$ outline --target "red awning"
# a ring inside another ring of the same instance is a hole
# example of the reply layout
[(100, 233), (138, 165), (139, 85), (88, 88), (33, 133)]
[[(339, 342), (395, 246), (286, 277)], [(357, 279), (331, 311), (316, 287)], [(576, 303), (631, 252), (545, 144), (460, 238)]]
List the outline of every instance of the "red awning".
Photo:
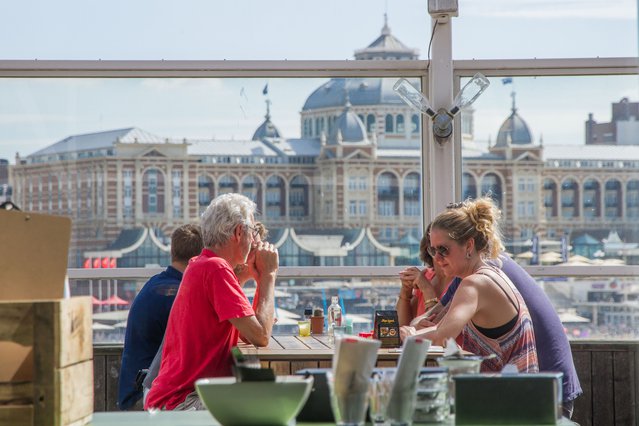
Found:
[(107, 299), (103, 301), (104, 304), (113, 305), (129, 305), (129, 302), (121, 298), (116, 295), (113, 295)]
[(103, 301), (94, 296), (92, 296), (92, 304), (95, 305), (104, 305), (105, 303), (105, 301)]

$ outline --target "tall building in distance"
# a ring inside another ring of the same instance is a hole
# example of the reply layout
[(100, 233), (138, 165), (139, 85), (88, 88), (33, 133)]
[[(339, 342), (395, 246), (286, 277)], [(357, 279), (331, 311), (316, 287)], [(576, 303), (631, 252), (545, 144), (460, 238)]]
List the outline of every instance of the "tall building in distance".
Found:
[[(269, 239), (279, 247), (281, 265), (393, 265), (418, 263), (417, 251), (422, 233), (421, 118), (392, 91), (395, 78), (332, 78), (313, 91), (300, 108), (300, 138), (288, 138), (280, 132), (267, 100), (265, 119), (245, 140), (174, 140), (152, 134), (152, 129), (127, 128), (70, 136), (25, 157), (17, 157), (9, 176), (15, 202), (24, 210), (70, 216), (74, 220), (69, 267), (125, 267), (168, 264), (169, 235), (176, 226), (195, 221), (214, 197), (227, 192), (241, 192), (257, 202), (260, 220), (271, 230)], [(503, 211), (508, 250), (515, 255), (528, 251), (534, 236), (551, 248), (563, 238), (587, 244), (607, 238), (613, 230), (623, 243), (639, 242), (635, 224), (639, 216), (639, 143), (632, 141), (638, 106), (625, 99), (613, 106), (613, 122), (598, 124), (589, 119), (592, 141), (614, 130), (615, 151), (588, 141), (585, 146), (545, 146), (540, 136), (536, 141), (513, 96), (512, 104), (493, 145), (482, 150), (473, 145), (473, 110), (462, 111), (463, 169), (463, 199), (490, 193)], [(355, 59), (416, 59), (419, 52), (404, 45), (392, 33), (386, 18), (380, 35), (370, 45), (355, 52)], [(630, 249), (624, 256), (629, 261), (639, 256)]]
[(586, 144), (591, 145), (639, 145), (639, 103), (635, 102), (630, 102), (628, 98), (622, 98), (620, 101), (612, 104), (612, 117), (610, 122), (602, 123), (597, 123), (593, 117), (590, 113), (585, 125)]

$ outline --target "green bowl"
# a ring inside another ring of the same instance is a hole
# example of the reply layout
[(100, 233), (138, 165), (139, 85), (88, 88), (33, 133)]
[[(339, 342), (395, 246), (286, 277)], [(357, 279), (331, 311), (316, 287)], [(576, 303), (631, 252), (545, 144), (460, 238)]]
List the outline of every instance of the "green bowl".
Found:
[(301, 410), (309, 395), (312, 387), (313, 377), (293, 376), (277, 376), (275, 382), (237, 382), (234, 377), (209, 378), (198, 379), (195, 384), (198, 394), (213, 417), (223, 426), (279, 425), (286, 426)]

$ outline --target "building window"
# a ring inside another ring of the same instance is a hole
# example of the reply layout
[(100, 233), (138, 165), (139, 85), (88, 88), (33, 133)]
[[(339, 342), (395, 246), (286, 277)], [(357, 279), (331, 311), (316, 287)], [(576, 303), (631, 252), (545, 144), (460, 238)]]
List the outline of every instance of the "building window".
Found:
[(358, 189), (361, 191), (363, 191), (367, 189), (368, 187), (367, 182), (368, 184), (368, 178), (365, 176), (360, 176), (359, 179), (359, 184)]
[(380, 201), (379, 204), (379, 209), (378, 214), (381, 216), (386, 217), (391, 216), (395, 216), (397, 215), (396, 208), (395, 210), (396, 203), (392, 201)]
[(349, 176), (348, 181), (348, 189), (352, 191), (356, 190), (357, 188), (357, 177), (353, 176)]
[(385, 118), (385, 132), (388, 133), (394, 133), (394, 123), (393, 116), (389, 114), (387, 114)]
[(415, 134), (419, 133), (420, 129), (420, 118), (417, 114), (413, 114), (411, 117), (411, 133)]
[(124, 169), (122, 173), (123, 175), (123, 218), (131, 218), (133, 210), (132, 207), (132, 190), (133, 170), (129, 169)]
[(358, 215), (357, 214), (357, 201), (351, 200), (349, 202), (349, 215), (354, 216)]
[(405, 129), (404, 120), (404, 116), (401, 114), (400, 114), (396, 116), (396, 133), (403, 133)]
[(375, 130), (375, 126), (376, 122), (375, 117), (373, 114), (368, 114), (366, 120), (366, 124), (367, 132), (369, 133), (373, 133)]
[(157, 208), (158, 204), (157, 195), (157, 172), (154, 170), (150, 170), (152, 171), (147, 172), (148, 181), (148, 202), (147, 207), (148, 205), (147, 213), (157, 213), (158, 209)]
[(172, 170), (172, 194), (173, 216), (176, 217), (180, 217), (182, 214), (182, 195), (181, 178), (182, 174), (181, 170)]
[(359, 212), (358, 212), (360, 216), (366, 216), (367, 214), (367, 204), (365, 200), (360, 200), (359, 203)]

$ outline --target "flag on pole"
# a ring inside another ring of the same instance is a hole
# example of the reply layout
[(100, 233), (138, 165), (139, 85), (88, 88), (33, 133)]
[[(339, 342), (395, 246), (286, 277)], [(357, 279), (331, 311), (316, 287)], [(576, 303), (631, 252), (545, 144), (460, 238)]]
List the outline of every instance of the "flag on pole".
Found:
[(267, 95), (268, 93), (268, 84), (267, 82), (263, 89), (262, 93), (264, 94), (262, 95)]
[(507, 78), (502, 78), (502, 83), (503, 85), (512, 84), (513, 82), (513, 81), (512, 77), (505, 77)]
[(533, 265), (538, 265), (540, 260), (540, 243), (538, 235), (534, 235), (532, 239), (532, 246), (531, 250), (532, 252), (532, 256), (530, 264)]

